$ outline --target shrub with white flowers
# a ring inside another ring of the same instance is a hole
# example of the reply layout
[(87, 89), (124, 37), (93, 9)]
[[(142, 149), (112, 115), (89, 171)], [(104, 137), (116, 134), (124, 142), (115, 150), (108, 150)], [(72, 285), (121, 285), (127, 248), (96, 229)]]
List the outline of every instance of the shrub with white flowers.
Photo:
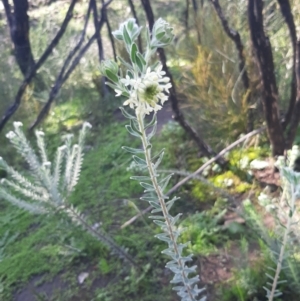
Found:
[[(126, 62), (123, 58), (119, 58), (119, 62), (126, 69), (126, 73), (123, 77), (123, 71), (115, 61), (103, 61), (100, 68), (102, 74), (111, 81), (106, 83), (114, 90), (117, 97), (125, 97), (124, 106), (128, 106), (134, 110), (133, 115), (121, 107), (123, 115), (131, 121), (126, 127), (130, 134), (141, 139), (143, 148), (139, 149), (128, 147), (122, 148), (133, 155), (133, 159), (139, 170), (147, 171), (146, 175), (130, 177), (131, 179), (140, 181), (140, 185), (145, 189), (145, 193), (141, 199), (148, 202), (153, 207), (151, 219), (162, 228), (162, 233), (155, 236), (161, 240), (167, 242), (168, 248), (162, 252), (172, 259), (165, 265), (175, 274), (171, 282), (177, 285), (172, 289), (176, 290), (182, 301), (207, 300), (204, 295), (200, 300), (198, 296), (206, 289), (197, 287), (199, 276), (196, 270), (196, 266), (188, 267), (186, 263), (192, 260), (192, 255), (184, 256), (183, 251), (186, 244), (178, 243), (178, 238), (182, 230), (176, 227), (176, 223), (181, 215), (172, 216), (169, 212), (177, 197), (170, 199), (163, 193), (173, 175), (162, 176), (158, 174), (157, 169), (163, 158), (164, 150), (153, 155), (150, 141), (156, 132), (157, 119), (156, 114), (168, 99), (169, 91), (171, 87), (170, 79), (166, 77), (160, 62), (151, 65), (150, 59), (156, 52), (158, 47), (164, 47), (170, 44), (174, 37), (172, 29), (168, 23), (161, 19), (155, 22), (151, 33), (146, 30), (147, 43), (145, 52), (141, 53), (135, 42), (142, 28), (137, 25), (134, 19), (130, 19), (120, 25), (119, 29), (113, 32), (114, 37), (124, 43), (130, 58), (130, 62)], [(145, 116), (153, 113), (152, 121), (145, 124)]]

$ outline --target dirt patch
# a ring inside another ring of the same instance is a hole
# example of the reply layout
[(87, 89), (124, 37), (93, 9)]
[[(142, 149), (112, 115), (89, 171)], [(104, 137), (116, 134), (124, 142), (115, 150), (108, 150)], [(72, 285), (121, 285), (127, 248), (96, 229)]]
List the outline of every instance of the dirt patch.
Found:
[(248, 265), (248, 263), (252, 264), (260, 258), (260, 253), (258, 244), (253, 243), (249, 243), (249, 247), (248, 252), (245, 259), (245, 254), (241, 252), (241, 248), (239, 244), (234, 244), (227, 250), (219, 250), (218, 254), (213, 254), (206, 257), (199, 258), (201, 270), (201, 281), (203, 285), (207, 287), (207, 292), (208, 300), (212, 301), (216, 301), (216, 291), (215, 287), (219, 284), (228, 282), (233, 276), (234, 269), (238, 269), (243, 267), (243, 265)]

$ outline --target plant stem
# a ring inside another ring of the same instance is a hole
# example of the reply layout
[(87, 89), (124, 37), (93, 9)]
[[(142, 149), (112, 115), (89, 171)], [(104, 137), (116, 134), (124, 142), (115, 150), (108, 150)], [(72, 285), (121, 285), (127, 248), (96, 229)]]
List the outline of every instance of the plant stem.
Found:
[[(140, 269), (137, 264), (131, 256), (121, 248), (113, 241), (111, 237), (108, 236), (105, 232), (100, 230), (100, 231), (96, 230), (87, 223), (84, 218), (83, 218), (74, 210), (70, 207), (68, 207), (66, 212), (68, 215), (73, 221), (74, 217), (78, 223), (93, 236), (103, 243), (104, 243), (112, 250), (116, 251), (121, 257), (125, 259), (129, 262), (134, 266)], [(67, 212), (69, 211), (70, 213)]]
[(196, 301), (191, 291), (192, 289), (187, 283), (188, 278), (184, 270), (185, 265), (182, 261), (181, 256), (178, 249), (174, 233), (169, 216), (168, 208), (166, 207), (164, 199), (163, 194), (157, 180), (154, 165), (151, 160), (151, 149), (147, 146), (149, 146), (146, 134), (144, 127), (144, 115), (140, 113), (136, 115), (139, 127), (140, 132), (142, 133), (142, 138), (141, 136), (142, 141), (149, 174), (160, 204), (170, 238), (172, 242), (174, 251), (176, 255), (177, 259), (178, 266), (180, 266), (183, 283), (189, 296), (191, 301)]
[(273, 301), (276, 290), (277, 284), (282, 267), (282, 263), (284, 255), (285, 249), (287, 243), (288, 237), (289, 234), (292, 221), (293, 214), (295, 209), (295, 201), (296, 199), (294, 191), (294, 185), (291, 185), (292, 199), (291, 204), (289, 208), (289, 212), (285, 231), (279, 256), (276, 270), (271, 290), (268, 301)]

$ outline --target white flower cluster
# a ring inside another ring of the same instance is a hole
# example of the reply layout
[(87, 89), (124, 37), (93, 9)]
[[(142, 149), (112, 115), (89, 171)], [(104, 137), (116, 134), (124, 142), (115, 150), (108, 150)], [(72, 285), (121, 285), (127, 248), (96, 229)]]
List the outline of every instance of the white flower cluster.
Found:
[[(166, 71), (162, 71), (162, 66), (161, 64), (152, 71), (150, 67), (147, 68), (146, 73), (141, 76), (137, 78), (130, 78), (127, 74), (126, 78), (119, 80), (130, 90), (130, 97), (122, 105), (129, 105), (131, 109), (135, 109), (137, 114), (148, 114), (152, 112), (152, 111), (156, 112), (161, 109), (165, 101), (168, 100), (168, 96), (169, 90), (172, 86), (169, 78), (164, 76)], [(115, 88), (116, 96), (120, 96), (123, 92)], [(157, 104), (160, 102), (161, 105)]]

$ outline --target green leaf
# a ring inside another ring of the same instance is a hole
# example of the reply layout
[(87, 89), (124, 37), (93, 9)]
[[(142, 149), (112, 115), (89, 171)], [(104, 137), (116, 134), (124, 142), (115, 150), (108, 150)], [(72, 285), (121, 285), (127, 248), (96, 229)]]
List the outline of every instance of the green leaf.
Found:
[(157, 40), (160, 40), (163, 36), (164, 38), (165, 32), (165, 31), (158, 33), (156, 35)]
[(132, 128), (133, 129), (142, 136), (142, 134), (139, 129), (138, 124), (136, 120), (137, 119), (130, 119), (130, 125)]
[(133, 176), (129, 178), (135, 180), (140, 181), (149, 181), (152, 179), (150, 177), (146, 176)]
[(130, 125), (127, 125), (125, 126), (128, 132), (132, 135), (139, 138), (141, 137), (141, 133), (134, 131)]
[(151, 138), (155, 135), (157, 128), (157, 123), (158, 122), (154, 123), (152, 130), (148, 135), (147, 137), (150, 142)]
[(153, 186), (153, 185), (147, 183), (141, 182), (140, 185), (144, 188), (149, 191), (155, 191), (154, 187)]
[(133, 158), (134, 161), (138, 164), (143, 166), (147, 166), (147, 162), (143, 159), (139, 157), (134, 155)]
[(162, 160), (164, 155), (164, 151), (163, 153), (162, 151), (158, 158), (154, 166), (155, 166), (155, 169), (158, 167)]
[(166, 227), (166, 223), (162, 221), (158, 220), (156, 220), (152, 221), (157, 224), (159, 226), (163, 228)]
[(142, 196), (140, 199), (148, 202), (153, 201), (157, 202), (157, 196)]
[(160, 185), (162, 191), (164, 191), (169, 182), (169, 181), (171, 178), (173, 174), (171, 174), (169, 175), (160, 181), (159, 185)]
[(125, 26), (123, 28), (123, 35), (125, 42), (128, 47), (131, 45), (131, 41), (132, 42), (127, 30)]
[(154, 113), (152, 119), (144, 128), (144, 130), (145, 130), (150, 127), (154, 125), (157, 121), (157, 118), (156, 113)]
[(141, 62), (143, 66), (144, 67), (145, 67), (147, 63), (146, 62), (143, 56), (143, 55), (138, 52), (137, 51), (136, 55), (141, 61)]
[(137, 55), (136, 58), (136, 64), (138, 67), (141, 73), (142, 71), (143, 73), (143, 65), (141, 61)]
[(136, 63), (136, 54), (138, 50), (138, 48), (136, 44), (134, 42), (131, 46), (130, 57), (132, 62), (135, 63)]
[(117, 75), (116, 75), (109, 70), (106, 70), (105, 75), (112, 81), (116, 83), (118, 83), (118, 79), (119, 80)]
[(164, 147), (161, 151), (151, 158), (151, 160), (152, 162), (161, 156), (161, 154), (165, 151)]
[(124, 117), (128, 118), (129, 119), (136, 119), (136, 117), (128, 113), (123, 107), (119, 107), (119, 108), (121, 111)]
[(123, 149), (128, 152), (134, 154), (144, 153), (144, 150), (142, 149), (131, 148), (126, 146), (122, 146), (122, 150)]
[(149, 204), (156, 209), (161, 209), (160, 204), (152, 201), (149, 201)]

